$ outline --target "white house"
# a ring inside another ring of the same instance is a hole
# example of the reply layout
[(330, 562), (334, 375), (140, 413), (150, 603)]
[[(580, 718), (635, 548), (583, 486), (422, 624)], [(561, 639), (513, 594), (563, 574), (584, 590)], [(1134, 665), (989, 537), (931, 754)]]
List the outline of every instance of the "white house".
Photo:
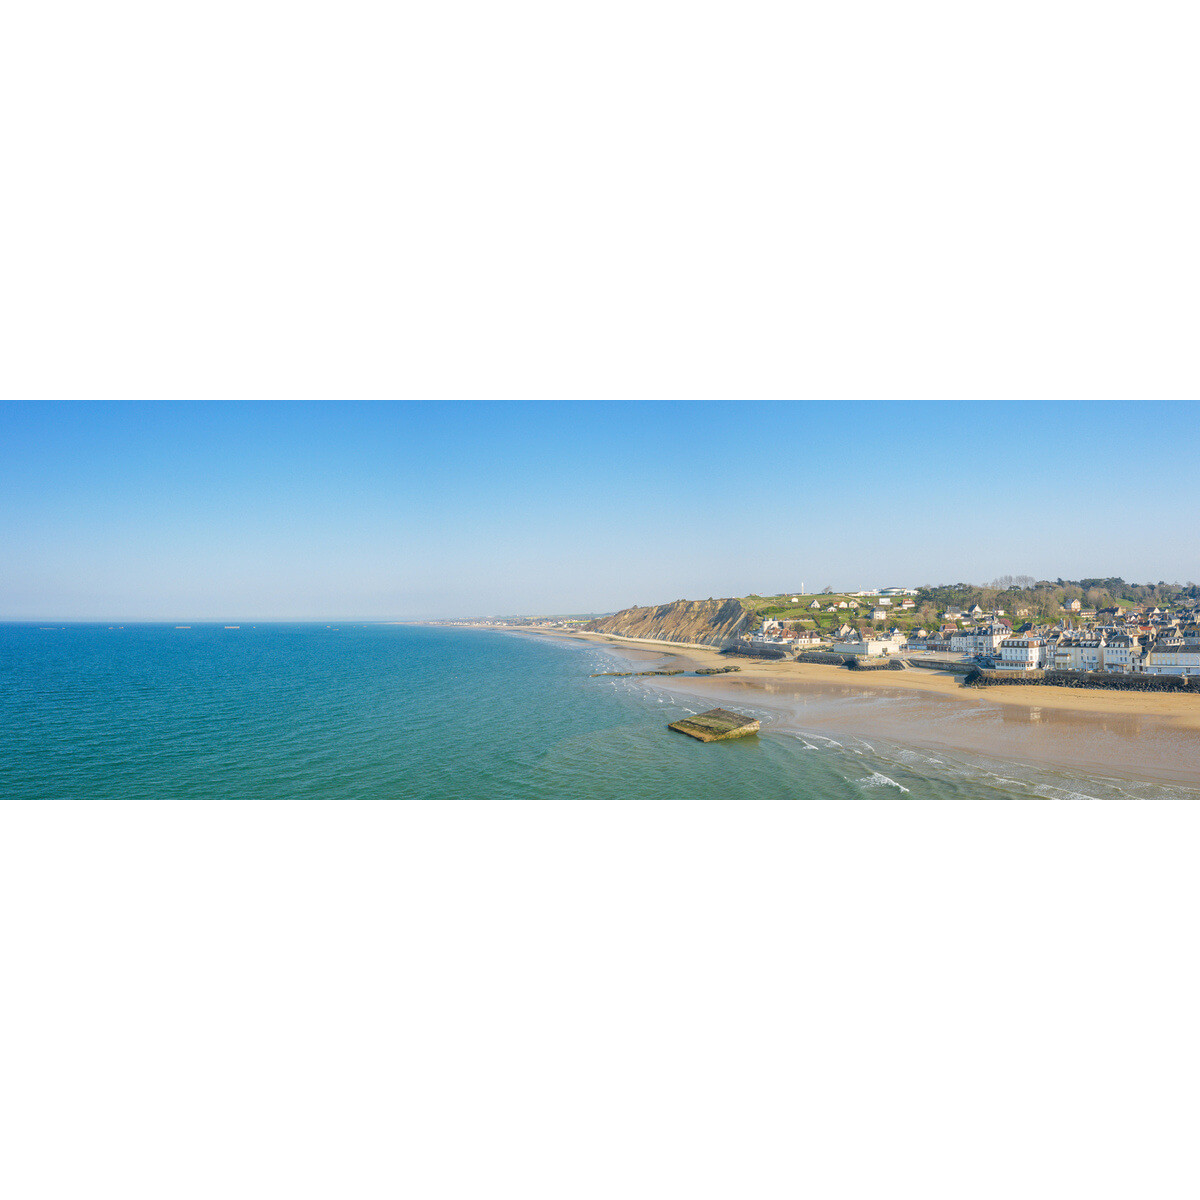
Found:
[(871, 612), (871, 618), (873, 621), (884, 620), (888, 615), (887, 610), (880, 607), (874, 607)]
[(1000, 655), (996, 664), (998, 669), (1013, 670), (1031, 670), (1044, 668), (1046, 660), (1046, 647), (1043, 639), (1030, 636), (1004, 638), (1000, 645)]

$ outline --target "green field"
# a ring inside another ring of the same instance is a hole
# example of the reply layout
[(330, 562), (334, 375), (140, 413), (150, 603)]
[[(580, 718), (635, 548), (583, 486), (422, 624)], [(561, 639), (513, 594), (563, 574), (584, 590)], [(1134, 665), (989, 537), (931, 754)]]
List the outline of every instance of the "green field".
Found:
[[(844, 622), (856, 626), (862, 624), (889, 629), (893, 624), (906, 632), (918, 627), (922, 621), (915, 609), (905, 611), (893, 606), (883, 621), (871, 622), (870, 614), (878, 599), (870, 597), (857, 597), (840, 593), (800, 595), (796, 592), (772, 596), (751, 595), (741, 598), (742, 606), (754, 614), (756, 624), (767, 618), (804, 623), (803, 627), (814, 628), (823, 633), (833, 632)], [(858, 609), (838, 609), (833, 614), (823, 611), (829, 605), (836, 605), (843, 601), (859, 603)], [(820, 601), (821, 609), (816, 610), (809, 607), (814, 600)], [(792, 604), (793, 596), (798, 600)]]

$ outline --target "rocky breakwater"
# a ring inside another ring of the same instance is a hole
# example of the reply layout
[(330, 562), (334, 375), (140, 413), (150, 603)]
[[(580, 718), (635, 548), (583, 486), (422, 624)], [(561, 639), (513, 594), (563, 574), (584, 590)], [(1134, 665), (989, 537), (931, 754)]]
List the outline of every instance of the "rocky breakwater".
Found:
[(704, 601), (681, 600), (653, 607), (633, 607), (590, 622), (583, 627), (587, 631), (627, 639), (644, 640), (705, 647), (722, 647), (741, 634), (749, 631), (751, 616), (737, 599), (711, 599)]
[[(613, 677), (677, 676), (685, 673), (684, 668), (638, 671), (610, 671), (591, 674), (590, 678)], [(697, 676), (706, 676), (740, 671), (742, 667), (734, 666), (711, 668), (697, 668), (691, 673)]]
[(607, 677), (634, 677), (657, 676), (672, 676), (684, 674), (683, 668), (666, 670), (650, 670), (637, 672), (629, 671), (612, 671), (591, 674), (590, 678)]
[(1124, 674), (1095, 672), (1042, 670), (994, 670), (975, 668), (964, 678), (964, 687), (983, 687), (997, 685), (1034, 685), (1146, 692), (1183, 692), (1200, 696), (1200, 676)]

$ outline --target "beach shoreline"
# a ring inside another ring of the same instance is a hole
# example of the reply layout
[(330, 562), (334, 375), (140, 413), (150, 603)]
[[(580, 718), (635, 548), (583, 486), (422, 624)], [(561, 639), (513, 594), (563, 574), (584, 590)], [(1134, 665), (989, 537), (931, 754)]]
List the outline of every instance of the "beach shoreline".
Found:
[(963, 675), (918, 668), (895, 671), (857, 672), (838, 666), (722, 655), (715, 649), (613, 637), (592, 633), (513, 627), (510, 632), (603, 646), (647, 670), (652, 665), (694, 670), (698, 667), (738, 665), (740, 672), (714, 676), (646, 677), (645, 684), (717, 706), (755, 705), (772, 713), (772, 727), (782, 732), (820, 729), (855, 734), (869, 732), (894, 741), (936, 750), (985, 755), (999, 760), (1161, 783), (1200, 785), (1200, 698), (1189, 694), (1112, 691), (1044, 686), (996, 685), (981, 689), (963, 687)]

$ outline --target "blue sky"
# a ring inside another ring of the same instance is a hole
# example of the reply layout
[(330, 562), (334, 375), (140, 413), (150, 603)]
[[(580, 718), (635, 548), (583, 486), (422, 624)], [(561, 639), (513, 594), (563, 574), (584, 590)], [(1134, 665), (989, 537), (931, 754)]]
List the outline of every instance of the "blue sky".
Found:
[(1200, 405), (1175, 403), (348, 403), (6, 403), (0, 406), (0, 620), (355, 619), (607, 610), (637, 604), (828, 585), (841, 588), (988, 580), (1000, 574), (1181, 580), (1200, 579)]

